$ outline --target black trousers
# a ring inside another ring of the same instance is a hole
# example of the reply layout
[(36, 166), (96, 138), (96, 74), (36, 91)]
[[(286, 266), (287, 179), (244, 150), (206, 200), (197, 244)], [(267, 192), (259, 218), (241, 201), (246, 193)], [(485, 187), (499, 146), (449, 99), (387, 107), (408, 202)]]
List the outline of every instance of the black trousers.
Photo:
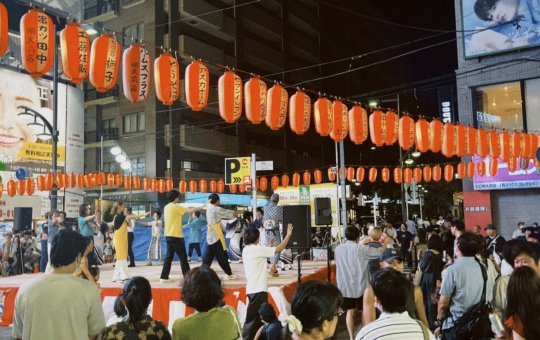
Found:
[(246, 318), (245, 323), (243, 329), (243, 340), (253, 340), (256, 334), (259, 329), (263, 324), (260, 318), (260, 315), (258, 311), (260, 307), (263, 303), (268, 302), (268, 296), (267, 292), (257, 292), (259, 293), (248, 294), (249, 302), (247, 307)]
[(134, 238), (134, 233), (132, 232), (128, 232), (128, 254), (130, 261), (130, 265), (134, 266), (135, 264), (135, 257), (133, 251), (133, 247), (132, 249)]
[(232, 275), (232, 271), (228, 259), (227, 252), (223, 249), (221, 241), (217, 240), (219, 241), (207, 246), (207, 249), (203, 259), (203, 265), (211, 266), (212, 262), (215, 257), (223, 271), (228, 275)]
[(201, 254), (200, 243), (191, 243), (189, 244), (188, 257), (191, 257), (193, 254), (193, 250), (195, 250), (197, 254), (198, 257), (201, 258)]
[(186, 247), (185, 246), (184, 238), (170, 237), (166, 237), (167, 250), (165, 258), (163, 262), (163, 266), (161, 275), (159, 279), (169, 279), (169, 276), (173, 259), (176, 252), (180, 260), (181, 268), (184, 276), (190, 269), (189, 263), (187, 261)]
[(404, 261), (406, 258), (409, 268), (413, 269), (412, 258), (412, 253), (408, 251), (408, 248), (404, 249), (401, 249), (402, 253), (404, 257)]

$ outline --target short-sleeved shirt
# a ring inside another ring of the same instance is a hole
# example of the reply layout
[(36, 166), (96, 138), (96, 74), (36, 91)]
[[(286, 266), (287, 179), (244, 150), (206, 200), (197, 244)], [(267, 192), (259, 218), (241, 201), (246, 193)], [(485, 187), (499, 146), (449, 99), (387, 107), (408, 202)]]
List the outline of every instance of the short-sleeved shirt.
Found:
[(165, 206), (164, 211), (165, 230), (164, 237), (172, 237), (183, 238), (182, 223), (182, 217), (187, 211), (188, 209), (173, 202), (171, 202)]
[[(218, 223), (219, 223), (223, 220), (229, 220), (234, 218), (234, 211), (222, 208), (218, 206), (212, 205), (208, 205), (206, 215), (208, 225), (213, 226)], [(215, 232), (211, 231), (207, 233), (207, 244), (211, 245), (219, 241), (220, 241), (219, 235)]]
[(416, 226), (415, 222), (411, 220), (408, 220), (406, 221), (407, 229), (410, 233), (414, 235), (417, 234)]
[(161, 236), (162, 225), (162, 221), (160, 220), (154, 221), (156, 220), (152, 221), (152, 237), (157, 237)]
[(48, 243), (51, 244), (52, 242), (53, 237), (58, 233), (59, 229), (58, 225), (55, 225), (52, 220), (49, 220), (48, 223)]
[(410, 243), (413, 239), (413, 238), (412, 234), (408, 231), (403, 232), (402, 230), (398, 235), (401, 246), (401, 250), (408, 250), (410, 247)]
[(260, 245), (252, 245), (254, 244), (243, 247), (242, 256), (247, 281), (246, 288), (246, 294), (251, 294), (268, 291), (268, 282), (266, 270), (267, 268), (267, 258), (274, 257), (276, 248), (274, 247), (268, 247)]
[(80, 234), (86, 237), (93, 237), (94, 233), (94, 230), (86, 220), (85, 222), (86, 217), (80, 216), (78, 219), (78, 226)]
[(191, 315), (185, 318), (181, 318), (174, 321), (172, 329), (172, 339), (191, 340), (214, 339), (237, 339), (242, 336), (239, 326), (239, 320), (235, 310), (231, 306), (226, 306), (222, 308), (217, 307), (205, 312), (199, 312)]
[(188, 239), (188, 243), (201, 243), (202, 235), (202, 227), (206, 225), (207, 222), (205, 218), (201, 215), (199, 217), (194, 219), (186, 225), (190, 229), (190, 233)]
[[(406, 312), (400, 313), (389, 313), (383, 312), (379, 318), (371, 323), (363, 327), (354, 340), (396, 339), (423, 340), (424, 338), (422, 327), (419, 322), (411, 318)], [(431, 340), (435, 340), (434, 335), (428, 331), (428, 338)]]
[(162, 321), (154, 320), (150, 316), (146, 315), (141, 321), (137, 323), (137, 327), (140, 331), (136, 330), (125, 321), (121, 321), (106, 328), (102, 334), (102, 340), (142, 339), (143, 334), (146, 340), (171, 340), (171, 335), (167, 327)]
[(278, 319), (274, 320), (268, 324), (264, 324), (263, 327), (263, 334), (265, 335), (265, 339), (268, 340), (281, 340), (282, 338), (282, 333), (283, 327), (281, 323)]

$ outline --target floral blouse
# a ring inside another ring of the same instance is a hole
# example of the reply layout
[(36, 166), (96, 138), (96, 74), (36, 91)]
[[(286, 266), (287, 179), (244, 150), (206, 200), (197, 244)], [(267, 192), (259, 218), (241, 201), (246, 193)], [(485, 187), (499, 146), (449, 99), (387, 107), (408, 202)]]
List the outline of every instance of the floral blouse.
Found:
[(105, 340), (149, 340), (170, 340), (171, 336), (165, 324), (161, 321), (153, 320), (150, 316), (146, 315), (141, 321), (136, 324), (137, 331), (135, 327), (131, 326), (125, 321), (120, 322), (110, 326), (105, 329), (102, 334), (102, 339)]

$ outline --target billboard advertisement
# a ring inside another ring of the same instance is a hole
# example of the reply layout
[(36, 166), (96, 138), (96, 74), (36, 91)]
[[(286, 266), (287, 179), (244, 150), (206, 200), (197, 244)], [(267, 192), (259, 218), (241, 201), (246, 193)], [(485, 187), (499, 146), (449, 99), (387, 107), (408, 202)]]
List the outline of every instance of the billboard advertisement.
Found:
[[(496, 176), (490, 176), (488, 170), (484, 176), (480, 176), (476, 173), (473, 179), (474, 183), (474, 190), (498, 190), (513, 189), (536, 188), (540, 187), (540, 175), (532, 160), (529, 160), (528, 165), (521, 169), (518, 165), (518, 169), (513, 173), (508, 171), (507, 163), (499, 161), (498, 168), (498, 172)], [(473, 160), (476, 163), (482, 159), (474, 155)], [(489, 159), (485, 158), (484, 161), (486, 165), (486, 169), (489, 165)]]
[[(19, 106), (25, 106), (41, 114), (52, 125), (53, 121), (52, 98), (52, 81), (41, 79), (36, 79), (26, 74), (7, 69), (0, 68), (0, 162), (2, 179), (5, 191), (7, 180), (16, 179), (15, 174), (17, 170), (24, 169), (28, 177), (36, 177), (50, 171), (52, 166), (52, 142), (50, 133), (41, 119), (32, 114), (19, 114), (26, 111)], [(57, 123), (58, 137), (58, 170), (64, 173), (84, 173), (84, 97), (82, 91), (64, 84), (58, 84), (58, 119)], [(49, 192), (45, 191), (41, 192), (36, 190), (32, 196), (10, 197), (5, 193), (0, 203), (0, 219), (11, 219), (14, 207), (19, 206), (33, 207), (33, 218), (39, 218), (50, 209)], [(75, 188), (59, 190), (58, 209), (66, 211), (68, 217), (78, 217), (78, 207), (82, 202), (82, 190)]]
[(540, 0), (498, 0), (494, 1), (480, 0), (461, 0), (461, 15), (462, 21), (464, 54), (466, 58), (502, 52), (540, 45)]

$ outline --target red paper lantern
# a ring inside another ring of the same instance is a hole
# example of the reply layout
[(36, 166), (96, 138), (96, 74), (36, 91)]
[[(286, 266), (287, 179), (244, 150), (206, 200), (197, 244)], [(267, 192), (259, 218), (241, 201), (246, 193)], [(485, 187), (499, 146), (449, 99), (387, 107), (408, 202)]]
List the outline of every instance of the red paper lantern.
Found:
[(466, 129), (465, 133), (466, 153), (467, 155), (472, 157), (476, 152), (477, 146), (477, 134), (476, 129), (472, 126), (467, 126)]
[(403, 182), (406, 184), (410, 184), (412, 180), (412, 176), (413, 174), (411, 169), (409, 168), (405, 168), (403, 171)]
[(386, 131), (385, 138), (386, 142), (385, 142), (388, 146), (392, 145), (398, 140), (399, 122), (399, 116), (393, 111), (389, 110), (386, 114)]
[(142, 183), (142, 187), (144, 191), (148, 191), (150, 187), (150, 181), (147, 177), (143, 178)]
[(418, 167), (414, 168), (416, 169), (413, 169), (412, 177), (414, 182), (418, 184), (419, 183), (422, 181), (422, 169)]
[(321, 97), (314, 103), (314, 120), (316, 131), (319, 135), (324, 136), (328, 136), (330, 132), (333, 128), (333, 107), (331, 102), (327, 98)]
[(171, 106), (179, 98), (181, 85), (180, 80), (180, 70), (178, 61), (169, 53), (162, 53), (154, 62), (154, 80), (156, 96), (158, 100), (162, 102), (166, 106)]
[(56, 174), (56, 183), (58, 188), (64, 188), (63, 174), (59, 171)]
[(329, 180), (333, 182), (334, 181), (336, 180), (336, 175), (333, 168), (331, 167), (329, 167), (327, 172)]
[(431, 151), (436, 153), (440, 151), (442, 146), (443, 130), (443, 125), (441, 121), (437, 119), (433, 119), (430, 123), (429, 125), (430, 137), (430, 148), (429, 148)]
[(454, 154), (459, 157), (461, 157), (465, 155), (467, 146), (466, 143), (466, 129), (463, 125), (459, 124), (455, 124), (455, 150)]
[(255, 180), (254, 186), (255, 186), (254, 190), (257, 191), (259, 187), (259, 180), (257, 177)]
[(132, 186), (132, 180), (131, 176), (124, 176), (124, 182), (123, 180), (124, 187), (126, 190), (130, 190)]
[(71, 188), (70, 175), (66, 173), (64, 174), (63, 175), (64, 187), (67, 188)]
[(187, 182), (184, 180), (180, 180), (179, 185), (179, 190), (180, 194), (185, 194), (187, 189)]
[(160, 191), (160, 193), (163, 193), (164, 189), (164, 181), (162, 186), (161, 186), (160, 180), (156, 179), (157, 178), (152, 178), (150, 181), (150, 191), (154, 193)]
[(488, 147), (487, 132), (481, 127), (479, 127), (477, 131), (477, 152), (476, 152), (479, 157), (484, 158), (487, 156), (488, 152)]
[(45, 184), (46, 190), (52, 190), (54, 182), (54, 178), (52, 173), (47, 173), (45, 176)]
[[(0, 3), (0, 56), (4, 56), (7, 51), (8, 45), (8, 33), (9, 29), (8, 22), (8, 12), (6, 7), (4, 4)], [(1, 196), (1, 192), (0, 190), (0, 194)]]
[(393, 171), (394, 182), (397, 184), (400, 184), (402, 182), (403, 172), (401, 168), (400, 167), (396, 167)]
[(383, 146), (386, 141), (386, 121), (385, 123), (386, 116), (383, 112), (379, 110), (375, 110), (369, 117), (369, 128), (370, 132), (369, 132), (371, 139), (372, 143), (378, 146)]
[(368, 123), (368, 118), (366, 110), (358, 105), (354, 105), (349, 111), (348, 115), (349, 129), (349, 136), (352, 142), (358, 145), (363, 143), (367, 139), (369, 126)]
[[(87, 188), (92, 188), (92, 174), (85, 174), (84, 177), (84, 186)], [(47, 179), (46, 182), (47, 184)]]
[(97, 181), (99, 185), (106, 185), (107, 183), (107, 175), (103, 172), (101, 172), (97, 174), (98, 178)]
[[(165, 181), (164, 179), (161, 179), (157, 180), (157, 191), (161, 194), (163, 194), (165, 191)], [(152, 192), (155, 192), (153, 188), (154, 188), (154, 186), (153, 182), (151, 182), (152, 186)]]
[(447, 157), (451, 157), (454, 155), (455, 141), (455, 128), (453, 124), (451, 123), (445, 123), (443, 127), (443, 139), (441, 151), (442, 154)]
[(13, 180), (9, 180), (7, 184), (7, 190), (8, 194), (10, 197), (14, 197), (17, 191), (17, 183)]
[(276, 176), (272, 176), (271, 181), (271, 189), (275, 191), (279, 186), (279, 178)]
[(75, 23), (68, 23), (64, 29), (60, 32), (60, 45), (63, 69), (64, 75), (71, 80), (72, 84), (81, 84), (83, 79), (87, 78), (89, 71), (89, 64), (90, 40), (88, 34), (79, 24)]
[(285, 174), (283, 176), (282, 174), (281, 181), (281, 186), (285, 188), (287, 188), (289, 184), (289, 176)]
[(432, 178), (432, 170), (430, 166), (424, 166), (423, 171), (423, 178), (424, 182), (430, 182)]
[(516, 158), (521, 156), (521, 133), (517, 131), (515, 131), (511, 134), (510, 139), (510, 156)]
[(195, 180), (190, 180), (189, 183), (189, 190), (191, 194), (195, 194), (197, 190), (197, 184)]
[(217, 182), (214, 180), (210, 180), (208, 187), (209, 187), (209, 191), (212, 193), (215, 193), (217, 190)]
[(322, 181), (322, 174), (321, 170), (315, 170), (314, 173), (314, 180), (316, 184), (320, 184)]
[(377, 176), (377, 169), (373, 167), (372, 166), (369, 170), (368, 175), (368, 179), (370, 182), (374, 182), (376, 180)]
[(166, 183), (166, 192), (168, 192), (172, 190), (173, 190), (174, 187), (174, 183), (172, 179), (170, 177), (168, 180), (167, 178), (165, 185)]
[(223, 193), (225, 189), (225, 184), (223, 180), (219, 180), (217, 183), (217, 192), (219, 193)]
[(225, 71), (223, 75), (219, 78), (218, 85), (218, 93), (219, 111), (222, 118), (228, 123), (232, 123), (236, 121), (241, 117), (242, 109), (242, 80), (234, 71)]
[(487, 133), (488, 145), (488, 151), (489, 155), (493, 158), (497, 158), (500, 156), (499, 145), (499, 136), (497, 132), (493, 130), (491, 130)]
[(466, 174), (468, 178), (472, 179), (474, 177), (475, 171), (475, 163), (472, 161), (470, 161), (466, 166)]
[(429, 127), (429, 123), (425, 119), (421, 118), (415, 123), (415, 144), (418, 151), (423, 153), (429, 150), (430, 142), (429, 131), (430, 133)]
[[(77, 186), (79, 189), (84, 187), (84, 177), (81, 173), (77, 174), (76, 179)], [(45, 178), (43, 175), (43, 180), (44, 188), (43, 190), (47, 190), (46, 187), (45, 182)], [(38, 181), (38, 189), (40, 183)], [(39, 189), (41, 190), (43, 189)]]
[(244, 193), (246, 190), (246, 184), (244, 183), (238, 185), (238, 190), (240, 193)]
[(528, 158), (531, 153), (531, 140), (528, 133), (524, 132), (519, 136), (521, 136), (520, 147), (520, 154), (523, 158), (524, 157)]
[(485, 176), (486, 169), (485, 164), (486, 163), (482, 160), (479, 160), (477, 164), (477, 171), (478, 175), (482, 177)]
[(245, 98), (245, 102), (246, 118), (254, 124), (259, 124), (264, 121), (266, 116), (267, 100), (267, 88), (266, 83), (257, 77), (253, 77), (248, 81), (244, 85)]
[(381, 171), (381, 177), (384, 183), (389, 181), (390, 173), (388, 168), (384, 167)]
[(122, 175), (120, 174), (115, 174), (114, 179), (115, 177), (115, 185), (118, 187), (122, 186)]
[(530, 148), (530, 152), (528, 158), (535, 159), (536, 153), (539, 146), (539, 140), (537, 135), (535, 134), (529, 134), (531, 147)]
[(150, 56), (148, 51), (141, 45), (136, 43), (132, 45), (123, 52), (123, 62), (122, 66), (123, 70), (123, 90), (125, 97), (133, 103), (140, 103), (147, 99), (150, 92)]
[(17, 193), (19, 196), (23, 196), (25, 194), (26, 188), (26, 181), (24, 180), (18, 180), (16, 184), (16, 189)]
[(35, 191), (35, 183), (33, 178), (30, 177), (26, 179), (26, 191), (29, 196), (32, 196)]
[(89, 78), (91, 84), (95, 87), (97, 92), (106, 92), (114, 87), (116, 83), (118, 72), (121, 49), (120, 44), (115, 40), (113, 36), (104, 33), (93, 41), (91, 51)]
[(140, 177), (138, 176), (133, 176), (132, 181), (132, 186), (134, 190), (140, 190), (141, 185), (140, 181)]
[(516, 171), (517, 170), (518, 158), (516, 157), (510, 157), (508, 163), (507, 162), (508, 171), (512, 173)]
[(76, 185), (76, 175), (72, 172), (70, 175), (70, 182), (71, 188), (74, 188)]
[(185, 73), (185, 83), (186, 101), (193, 111), (200, 111), (207, 105), (209, 90), (209, 70), (201, 61), (193, 60), (191, 64), (187, 66)]
[(107, 181), (110, 188), (113, 188), (115, 184), (114, 185), (115, 178), (113, 173), (109, 173), (107, 176)]
[(361, 167), (358, 167), (356, 173), (356, 178), (357, 182), (362, 182), (364, 180), (365, 174), (365, 168)]
[(348, 167), (346, 170), (346, 177), (348, 181), (353, 181), (355, 178), (355, 171), (354, 167)]
[(333, 103), (332, 114), (333, 112), (333, 127), (330, 132), (330, 137), (336, 142), (340, 142), (344, 140), (347, 136), (348, 132), (348, 110), (346, 105), (339, 100), (335, 100)]
[(54, 25), (52, 19), (41, 9), (31, 9), (28, 13), (24, 14), (21, 19), (20, 24), (21, 61), (24, 68), (32, 77), (40, 78), (50, 70), (53, 64), (55, 48), (54, 33)]
[(495, 159), (490, 159), (489, 168), (489, 175), (493, 177), (497, 175), (498, 173), (498, 162), (497, 158), (493, 158)]
[(438, 165), (437, 165), (432, 168), (432, 178), (434, 182), (439, 182), (441, 178), (441, 167)]
[(459, 179), (464, 179), (465, 175), (465, 169), (466, 171), (465, 164), (462, 162), (461, 162), (457, 165), (456, 170), (456, 172), (458, 176)]
[(415, 124), (413, 119), (409, 116), (404, 116), (400, 117), (399, 124), (399, 134), (398, 138), (399, 144), (403, 150), (408, 150), (413, 146), (415, 142)]
[(201, 179), (200, 181), (199, 179), (199, 192), (202, 193), (206, 193), (207, 189), (207, 181), (205, 179)]
[(260, 189), (261, 191), (265, 191), (267, 190), (267, 186), (268, 184), (267, 179), (266, 177), (262, 177), (260, 180)]
[(294, 173), (292, 179), (292, 183), (293, 187), (298, 187), (300, 184), (300, 175), (298, 173)]
[(450, 182), (453, 180), (454, 174), (454, 168), (452, 165), (448, 164), (444, 166), (444, 177), (445, 181)]
[(99, 184), (99, 174), (97, 173), (94, 173), (90, 174), (90, 175), (92, 186), (93, 187), (98, 186)]
[(310, 185), (311, 179), (311, 173), (309, 171), (305, 171), (303, 174), (302, 178), (303, 180), (303, 185)]
[(231, 194), (235, 194), (236, 193), (238, 189), (236, 184), (233, 184), (229, 185), (229, 190)]
[(288, 95), (287, 91), (281, 86), (275, 83), (274, 86), (268, 90), (267, 99), (267, 113), (265, 119), (266, 125), (273, 130), (277, 130), (281, 128), (285, 124), (287, 115)]
[(289, 109), (289, 122), (291, 130), (297, 134), (301, 135), (308, 131), (310, 126), (311, 112), (311, 100), (309, 96), (304, 92), (299, 90), (290, 98)]
[(503, 162), (507, 162), (510, 157), (511, 141), (510, 136), (507, 131), (502, 131), (504, 132), (499, 133), (499, 157)]

